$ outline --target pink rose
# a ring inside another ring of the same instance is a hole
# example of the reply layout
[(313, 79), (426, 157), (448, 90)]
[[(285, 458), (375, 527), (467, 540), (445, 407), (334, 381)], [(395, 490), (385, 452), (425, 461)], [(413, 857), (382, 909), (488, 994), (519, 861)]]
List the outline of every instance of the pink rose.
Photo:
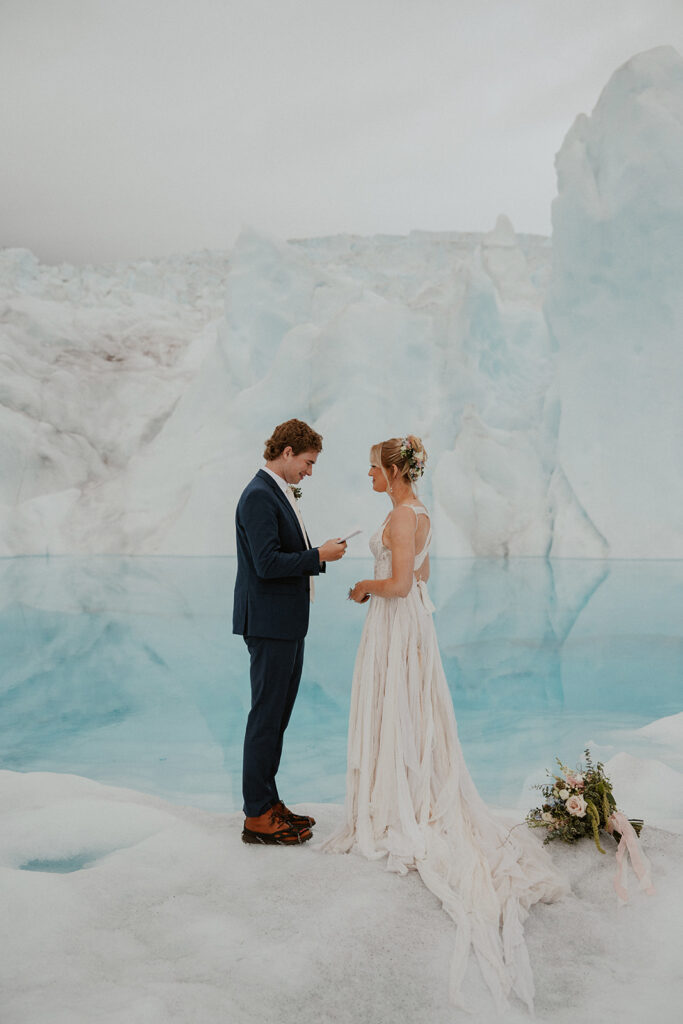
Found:
[(584, 780), (582, 774), (568, 774), (566, 779), (567, 783), (571, 788), (580, 790), (584, 788)]
[(584, 817), (586, 813), (586, 802), (582, 796), (578, 795), (572, 795), (566, 800), (565, 807), (569, 814), (579, 817)]

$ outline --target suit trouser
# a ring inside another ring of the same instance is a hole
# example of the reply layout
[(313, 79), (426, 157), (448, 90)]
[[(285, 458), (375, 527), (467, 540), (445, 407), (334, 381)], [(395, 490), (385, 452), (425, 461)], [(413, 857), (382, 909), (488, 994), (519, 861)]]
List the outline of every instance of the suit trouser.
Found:
[(303, 664), (304, 640), (286, 640), (244, 636), (251, 658), (250, 672), (252, 700), (245, 733), (243, 765), (243, 791), (245, 816), (258, 817), (280, 800), (275, 780), (281, 757), (284, 733), (289, 721), (299, 686)]

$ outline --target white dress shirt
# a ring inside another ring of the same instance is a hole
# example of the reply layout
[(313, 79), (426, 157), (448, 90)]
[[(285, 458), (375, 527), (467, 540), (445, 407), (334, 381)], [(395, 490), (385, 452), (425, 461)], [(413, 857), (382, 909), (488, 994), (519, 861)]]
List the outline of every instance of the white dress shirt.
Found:
[[(297, 517), (302, 535), (304, 541), (308, 550), (311, 546), (305, 528), (299, 507), (290, 485), (281, 477), (264, 465), (263, 470), (270, 475), (276, 482), (287, 498), (293, 509)], [(309, 578), (309, 590), (311, 603), (314, 601), (315, 584), (312, 575)]]

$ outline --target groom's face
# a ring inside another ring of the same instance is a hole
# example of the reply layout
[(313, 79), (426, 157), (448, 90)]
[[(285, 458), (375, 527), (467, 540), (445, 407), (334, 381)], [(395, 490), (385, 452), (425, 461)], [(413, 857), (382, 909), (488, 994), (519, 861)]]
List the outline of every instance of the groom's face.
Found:
[(296, 485), (306, 476), (311, 475), (319, 453), (316, 451), (305, 451), (297, 455), (294, 454), (291, 448), (286, 448), (283, 453), (284, 459), (284, 477), (287, 483)]

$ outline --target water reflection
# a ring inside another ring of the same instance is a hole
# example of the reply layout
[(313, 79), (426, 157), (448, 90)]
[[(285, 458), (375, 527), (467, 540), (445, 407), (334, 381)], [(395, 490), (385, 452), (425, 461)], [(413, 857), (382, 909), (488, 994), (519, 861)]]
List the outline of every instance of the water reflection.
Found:
[[(247, 655), (242, 641), (230, 633), (234, 559), (114, 558), (0, 559), (0, 767), (72, 772), (214, 809), (239, 807), (241, 743), (248, 702)], [(468, 763), (484, 796), (493, 802), (515, 803), (527, 775), (552, 762), (555, 753), (574, 759), (605, 730), (637, 726), (681, 709), (680, 668), (683, 663), (683, 562), (604, 562), (523, 560), (444, 560), (435, 564), (431, 589), (437, 607), (436, 626)], [(366, 563), (347, 561), (335, 566), (317, 589), (301, 693), (290, 727), (282, 773), (287, 800), (339, 800), (343, 793), (347, 715), (353, 662), (365, 610), (346, 601), (347, 586), (369, 570)]]

